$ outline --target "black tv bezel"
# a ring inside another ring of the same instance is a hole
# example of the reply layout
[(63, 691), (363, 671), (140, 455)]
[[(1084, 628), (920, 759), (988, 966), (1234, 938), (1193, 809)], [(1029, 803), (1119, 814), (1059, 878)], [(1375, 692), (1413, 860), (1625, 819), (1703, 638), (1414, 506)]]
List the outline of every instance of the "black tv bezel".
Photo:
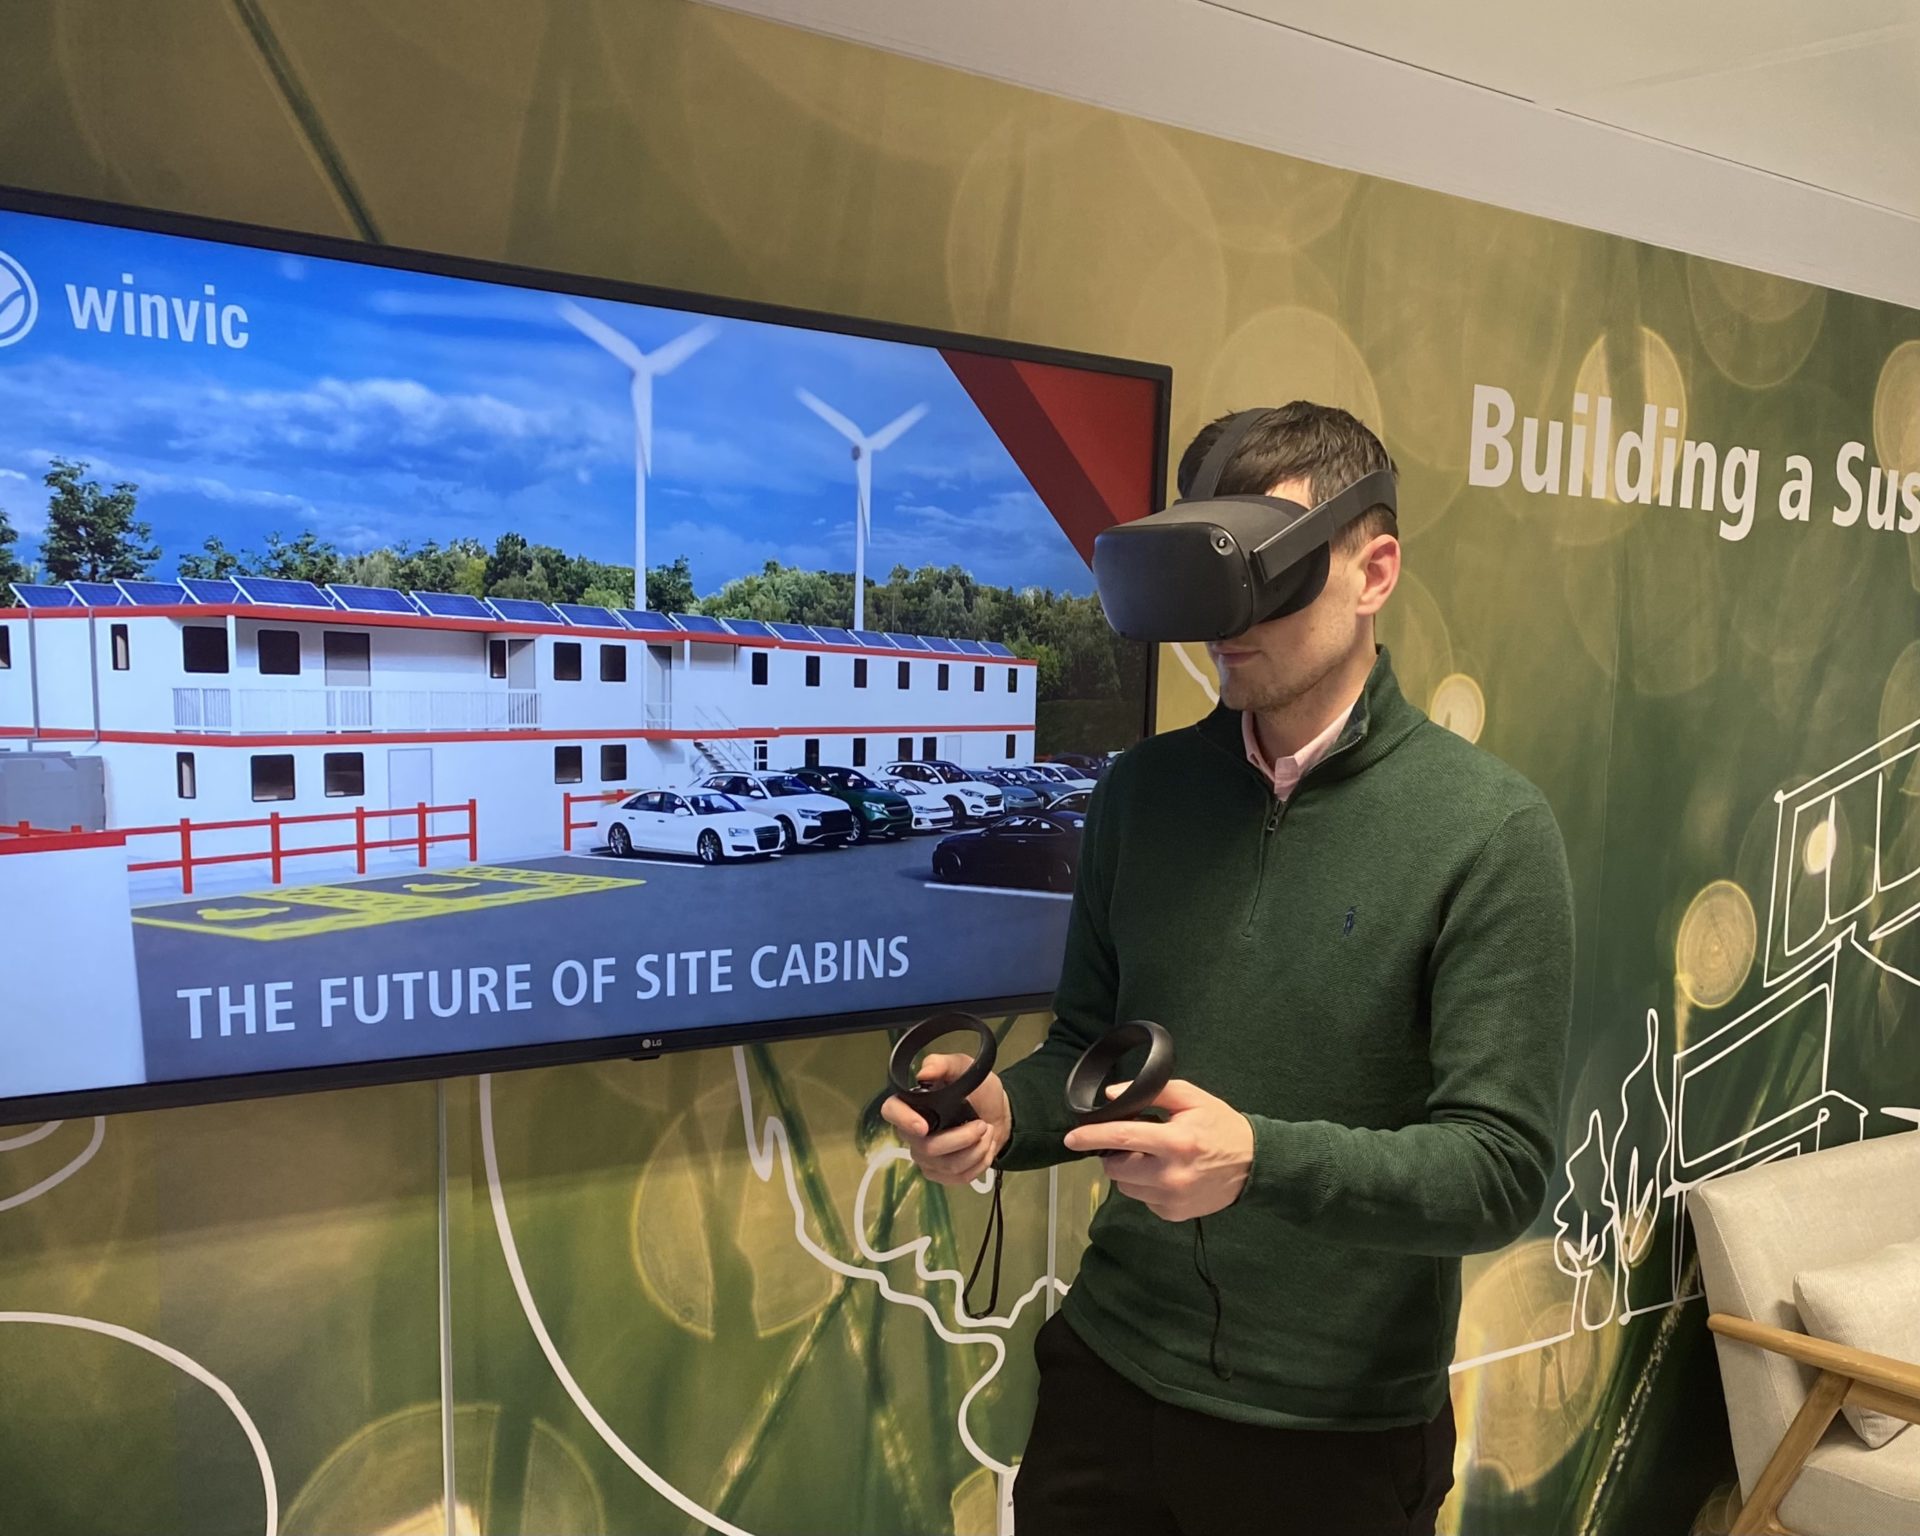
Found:
[[(1172, 370), (1166, 365), (627, 281), (240, 222), (0, 185), (0, 210), (401, 270), (934, 348), (944, 348), (1141, 379), (1157, 387), (1150, 512), (1162, 508), (1168, 465)], [(1050, 1006), (1050, 993), (933, 1000), (911, 1010), (895, 1008), (546, 1042), (473, 1051), (389, 1058), (244, 1074), (181, 1079), (0, 1099), (0, 1124), (172, 1108), (615, 1059), (649, 1059), (671, 1052), (786, 1041), (895, 1028), (931, 1013), (955, 1008), (987, 1015), (1030, 1012)], [(1159, 647), (1146, 645), (1143, 738), (1154, 731), (1158, 695)]]

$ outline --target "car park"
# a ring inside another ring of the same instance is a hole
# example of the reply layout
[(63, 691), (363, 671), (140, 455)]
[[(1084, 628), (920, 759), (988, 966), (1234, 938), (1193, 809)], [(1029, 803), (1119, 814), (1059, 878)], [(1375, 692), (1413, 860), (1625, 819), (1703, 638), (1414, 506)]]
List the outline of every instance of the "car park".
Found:
[(935, 849), (932, 860), (933, 876), (942, 883), (1041, 889), (1063, 893), (1072, 891), (1077, 871), (1084, 815), (1064, 811), (1039, 814), (1008, 814), (984, 827), (948, 836)]
[(730, 859), (769, 858), (780, 852), (785, 836), (778, 820), (746, 809), (730, 796), (711, 791), (654, 789), (635, 794), (613, 803), (597, 818), (601, 838), (613, 854), (624, 857), (639, 853), (690, 855), (711, 866)]
[(905, 796), (885, 788), (860, 770), (838, 766), (811, 766), (784, 771), (786, 775), (820, 793), (840, 800), (853, 811), (855, 820), (852, 842), (863, 843), (874, 837), (901, 837), (911, 830), (913, 817), (910, 805)]
[(982, 784), (952, 762), (938, 760), (923, 761), (898, 761), (885, 765), (882, 771), (886, 776), (907, 779), (924, 784), (944, 798), (952, 808), (957, 821), (986, 822), (1000, 815), (1005, 809), (1003, 793), (998, 785)]
[(883, 786), (903, 795), (908, 801), (912, 812), (914, 832), (951, 830), (957, 821), (949, 802), (931, 786), (914, 780), (896, 777), (882, 779)]
[(774, 818), (781, 824), (786, 851), (812, 846), (841, 847), (855, 840), (855, 812), (844, 800), (820, 792), (794, 775), (766, 772), (721, 771), (706, 775), (695, 782), (694, 788), (724, 793), (748, 809)]

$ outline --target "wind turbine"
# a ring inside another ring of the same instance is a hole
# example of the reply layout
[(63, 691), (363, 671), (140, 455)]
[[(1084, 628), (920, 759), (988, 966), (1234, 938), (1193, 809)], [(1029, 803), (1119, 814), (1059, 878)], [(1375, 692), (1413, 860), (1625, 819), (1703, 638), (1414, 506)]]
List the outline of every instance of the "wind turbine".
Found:
[(650, 353), (643, 353), (633, 341), (569, 299), (560, 303), (561, 314), (576, 328), (629, 368), (632, 374), (631, 397), (635, 429), (635, 608), (646, 609), (646, 487), (651, 468), (652, 430), (652, 386), (655, 379), (670, 372), (714, 339), (718, 328), (708, 323), (700, 324)]
[(853, 629), (864, 630), (864, 559), (866, 543), (870, 535), (870, 514), (873, 457), (894, 443), (928, 412), (925, 404), (916, 405), (870, 437), (866, 435), (848, 418), (822, 401), (802, 387), (795, 392), (802, 403), (852, 444), (852, 455), (856, 468), (857, 494), (856, 548)]

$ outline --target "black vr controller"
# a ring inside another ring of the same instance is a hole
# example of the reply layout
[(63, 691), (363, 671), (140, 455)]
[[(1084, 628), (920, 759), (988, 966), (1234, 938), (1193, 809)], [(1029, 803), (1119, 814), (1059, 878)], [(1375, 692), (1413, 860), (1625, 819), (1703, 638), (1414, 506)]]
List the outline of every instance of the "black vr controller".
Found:
[[(1069, 1073), (1065, 1088), (1066, 1105), (1075, 1125), (1088, 1125), (1144, 1117), (1142, 1112), (1156, 1099), (1173, 1075), (1175, 1053), (1172, 1039), (1166, 1028), (1152, 1021), (1134, 1020), (1116, 1025), (1084, 1051)], [(1147, 1049), (1146, 1059), (1120, 1094), (1108, 1098), (1105, 1091), (1108, 1078), (1128, 1054), (1143, 1046)]]
[[(978, 1016), (954, 1011), (934, 1016), (910, 1028), (897, 1042), (890, 1057), (889, 1074), (893, 1092), (926, 1121), (929, 1135), (969, 1123), (977, 1118), (967, 1097), (982, 1084), (994, 1067), (998, 1044), (990, 1028)], [(949, 1034), (973, 1032), (979, 1045), (972, 1062), (959, 1076), (945, 1083), (922, 1083), (916, 1072), (916, 1059), (935, 1042)]]

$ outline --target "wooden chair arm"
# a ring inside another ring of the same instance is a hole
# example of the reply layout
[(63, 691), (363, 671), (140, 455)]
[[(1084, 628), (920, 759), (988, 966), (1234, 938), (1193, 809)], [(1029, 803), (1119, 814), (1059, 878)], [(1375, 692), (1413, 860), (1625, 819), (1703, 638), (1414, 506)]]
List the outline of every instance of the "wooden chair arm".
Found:
[(1784, 1355), (1810, 1367), (1840, 1375), (1920, 1406), (1920, 1364), (1915, 1364), (1727, 1314), (1711, 1314), (1707, 1326), (1715, 1333)]

